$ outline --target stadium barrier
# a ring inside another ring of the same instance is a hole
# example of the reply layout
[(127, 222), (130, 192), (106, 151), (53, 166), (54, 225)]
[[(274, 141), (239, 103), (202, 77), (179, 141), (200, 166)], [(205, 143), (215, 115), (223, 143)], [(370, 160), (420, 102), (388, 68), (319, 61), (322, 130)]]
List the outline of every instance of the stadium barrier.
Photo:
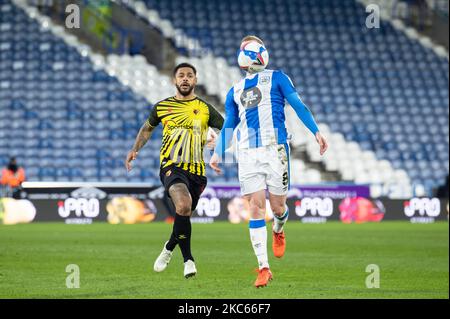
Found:
[[(114, 224), (122, 223), (129, 224), (166, 220), (170, 208), (164, 199), (165, 193), (163, 187), (150, 187), (142, 183), (131, 184), (103, 183), (38, 183), (28, 182), (23, 185), (22, 201), (9, 198), (0, 199), (0, 220), (7, 224), (36, 221), (59, 221), (71, 224), (88, 224), (94, 222), (108, 222)], [(415, 223), (430, 223), (441, 220), (448, 220), (448, 199), (428, 198), (414, 198), (399, 200), (384, 198), (370, 199), (368, 186), (354, 185), (323, 186), (292, 186), (288, 196), (287, 206), (290, 212), (290, 220), (306, 223), (324, 223), (328, 221), (338, 221), (349, 223), (379, 222), (383, 220), (403, 220)], [(228, 221), (232, 223), (248, 222), (249, 216), (247, 202), (241, 198), (239, 187), (234, 185), (213, 185), (206, 188), (192, 217), (192, 222), (203, 223), (211, 223), (215, 221)], [(267, 203), (267, 220), (274, 218), (268, 202)]]

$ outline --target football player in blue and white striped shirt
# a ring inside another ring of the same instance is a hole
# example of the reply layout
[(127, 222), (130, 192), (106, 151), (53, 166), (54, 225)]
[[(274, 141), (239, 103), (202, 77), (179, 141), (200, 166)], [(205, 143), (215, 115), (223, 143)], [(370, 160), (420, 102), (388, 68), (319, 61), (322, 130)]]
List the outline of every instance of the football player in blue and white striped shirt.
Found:
[[(227, 94), (225, 105), (226, 118), (213, 156), (210, 161), (210, 165), (217, 173), (221, 173), (219, 166), (235, 132), (236, 135), (236, 156), (239, 168), (239, 179), (242, 195), (249, 201), (251, 214), (249, 224), (251, 241), (259, 264), (258, 278), (255, 283), (255, 287), (264, 287), (273, 278), (269, 267), (267, 249), (267, 233), (265, 219), (266, 189), (268, 189), (270, 206), (274, 214), (273, 231), (273, 252), (276, 257), (281, 258), (284, 254), (286, 245), (283, 227), (287, 220), (288, 214), (286, 199), (289, 186), (289, 157), (288, 134), (285, 124), (285, 100), (292, 106), (299, 118), (314, 135), (319, 145), (321, 155), (327, 150), (327, 141), (320, 132), (311, 113), (308, 108), (301, 100), (290, 78), (281, 71), (265, 69), (259, 72), (247, 72), (246, 76), (232, 87)], [(249, 43), (254, 41), (264, 46), (263, 41), (255, 36), (246, 36), (241, 42), (241, 50)]]

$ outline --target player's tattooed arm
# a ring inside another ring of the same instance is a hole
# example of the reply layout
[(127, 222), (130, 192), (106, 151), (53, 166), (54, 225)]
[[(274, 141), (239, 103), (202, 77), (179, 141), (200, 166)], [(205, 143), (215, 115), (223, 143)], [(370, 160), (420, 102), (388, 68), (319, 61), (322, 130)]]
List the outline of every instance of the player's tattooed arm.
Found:
[(160, 119), (157, 113), (158, 104), (153, 106), (153, 107), (148, 118), (142, 126), (139, 131), (132, 149), (127, 155), (126, 162), (125, 160), (125, 165), (128, 171), (130, 171), (132, 167), (131, 166), (131, 162), (136, 159), (137, 155), (140, 150), (147, 142), (150, 138), (155, 127), (160, 123)]
[(142, 126), (140, 129), (135, 141), (132, 151), (139, 152), (139, 151), (147, 142), (150, 138), (154, 129), (154, 128), (147, 120)]
[(150, 124), (148, 120), (142, 125), (142, 126), (139, 131), (132, 149), (127, 155), (125, 165), (128, 171), (130, 171), (132, 167), (131, 166), (131, 162), (136, 159), (137, 155), (140, 150), (147, 142), (150, 138), (155, 127), (151, 125)]

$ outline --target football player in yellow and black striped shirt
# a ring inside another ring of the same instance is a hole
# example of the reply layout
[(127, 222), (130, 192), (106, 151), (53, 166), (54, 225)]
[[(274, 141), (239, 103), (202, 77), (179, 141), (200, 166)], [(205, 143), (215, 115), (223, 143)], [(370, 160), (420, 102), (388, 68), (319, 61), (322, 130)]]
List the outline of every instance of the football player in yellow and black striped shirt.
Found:
[(131, 162), (135, 160), (139, 151), (149, 139), (155, 127), (162, 122), (163, 128), (162, 146), (160, 152), (160, 179), (175, 206), (176, 212), (172, 235), (154, 264), (154, 270), (160, 272), (166, 269), (176, 245), (179, 244), (184, 260), (184, 276), (188, 278), (195, 275), (197, 271), (195, 265), (190, 246), (191, 232), (190, 216), (196, 207), (200, 196), (206, 186), (205, 165), (203, 158), (203, 152), (209, 127), (221, 130), (224, 119), (212, 106), (196, 96), (194, 91), (197, 80), (195, 67), (187, 63), (183, 63), (176, 66), (173, 73), (174, 77), (173, 81), (177, 90), (176, 95), (163, 100), (154, 105), (149, 117), (140, 130), (132, 150), (128, 153), (126, 161), (127, 170), (131, 170)]

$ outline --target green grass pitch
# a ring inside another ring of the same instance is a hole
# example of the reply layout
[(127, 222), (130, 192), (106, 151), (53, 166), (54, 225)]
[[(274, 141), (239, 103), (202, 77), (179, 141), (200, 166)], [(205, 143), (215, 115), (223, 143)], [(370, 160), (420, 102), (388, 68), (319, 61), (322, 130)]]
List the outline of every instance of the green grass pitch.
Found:
[[(449, 298), (449, 226), (447, 222), (422, 225), (405, 222), (389, 222), (350, 225), (334, 222), (319, 225), (303, 224), (291, 221), (286, 226), (287, 250), (284, 259), (278, 260), (271, 253), (271, 237), (269, 232), (269, 245), (270, 261), (275, 280), (266, 288), (259, 289), (254, 288), (256, 260), (250, 243), (247, 224), (234, 225), (224, 222), (209, 224), (193, 224), (193, 252), (199, 273), (197, 277), (187, 280), (183, 276), (182, 252), (177, 248), (171, 263), (164, 273), (153, 273), (153, 264), (171, 230), (171, 224), (155, 223), (136, 225), (112, 225), (100, 223), (89, 225), (69, 225), (53, 223), (40, 223), (10, 226), (0, 226), (0, 298), (223, 298), (292, 298), (296, 299), (311, 298)], [(66, 267), (70, 264), (77, 264), (80, 270), (80, 289), (70, 289), (66, 288)], [(370, 264), (377, 264), (380, 270), (380, 288), (366, 288), (366, 267)]]

